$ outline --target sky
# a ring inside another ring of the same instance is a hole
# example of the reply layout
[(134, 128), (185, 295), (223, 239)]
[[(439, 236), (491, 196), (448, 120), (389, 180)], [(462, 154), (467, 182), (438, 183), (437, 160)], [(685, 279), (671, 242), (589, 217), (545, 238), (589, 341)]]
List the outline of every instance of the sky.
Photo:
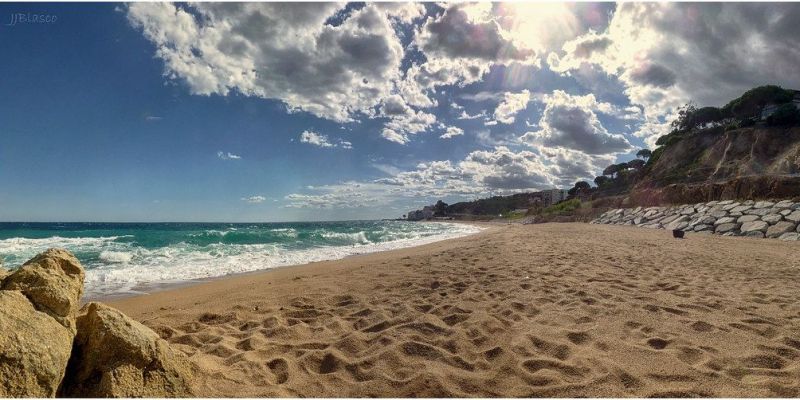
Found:
[(450, 203), (496, 195), (572, 186), (578, 180), (590, 180), (611, 163), (630, 160), (640, 148), (651, 148), (684, 103), (720, 106), (753, 87), (770, 83), (800, 90), (799, 4), (785, 3), (132, 3), (0, 3), (0, 221), (170, 221), (245, 222), (395, 218), (440, 199)]

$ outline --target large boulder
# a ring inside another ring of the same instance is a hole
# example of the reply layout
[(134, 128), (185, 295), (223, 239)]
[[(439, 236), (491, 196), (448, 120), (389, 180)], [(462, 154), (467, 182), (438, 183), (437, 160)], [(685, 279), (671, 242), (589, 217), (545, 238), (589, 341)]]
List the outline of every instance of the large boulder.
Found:
[(32, 304), (36, 309), (51, 316), (64, 326), (74, 331), (74, 315), (79, 306), (79, 302), (83, 292), (84, 271), (78, 260), (68, 251), (61, 249), (49, 249), (28, 261), (2, 281), (2, 290), (16, 290), (21, 292)]
[(184, 355), (170, 348), (167, 342), (162, 339), (153, 331), (115, 309), (99, 303), (89, 303), (83, 307), (77, 321), (78, 334), (75, 338), (73, 356), (70, 361), (62, 395), (70, 397), (188, 397), (193, 395), (190, 389), (191, 369), (190, 364)]
[(766, 237), (771, 238), (777, 238), (786, 233), (794, 231), (797, 224), (789, 221), (781, 221), (773, 225), (768, 228), (766, 232)]
[(71, 352), (74, 333), (51, 316), (36, 309), (21, 291), (0, 290), (0, 397), (53, 397), (62, 381)]
[[(746, 222), (741, 225), (740, 230), (743, 234), (747, 234), (751, 232), (765, 232), (769, 226), (766, 222), (760, 221), (752, 221), (750, 222)], [(747, 235), (750, 236), (756, 236), (758, 235), (752, 234)]]

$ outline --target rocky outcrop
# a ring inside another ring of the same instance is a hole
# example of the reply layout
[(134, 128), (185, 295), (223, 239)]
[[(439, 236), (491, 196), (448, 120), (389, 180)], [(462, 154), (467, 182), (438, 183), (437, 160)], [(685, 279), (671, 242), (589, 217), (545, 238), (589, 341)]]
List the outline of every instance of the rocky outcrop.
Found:
[(192, 396), (188, 380), (191, 374), (189, 363), (183, 354), (175, 351), (152, 330), (126, 316), (118, 310), (99, 303), (88, 303), (82, 310), (77, 320), (78, 330), (73, 357), (70, 361), (67, 378), (63, 395), (70, 397), (187, 397)]
[(0, 290), (0, 397), (53, 397), (62, 381), (72, 347), (74, 332), (66, 328), (59, 322), (47, 314), (37, 310), (29, 300), (19, 291)]
[(66, 250), (50, 249), (34, 257), (3, 280), (2, 290), (17, 290), (27, 297), (36, 309), (50, 315), (60, 323), (74, 332), (74, 315), (78, 308), (83, 291), (84, 270), (77, 259)]
[(191, 395), (188, 384), (191, 370), (185, 356), (172, 350), (155, 332), (132, 320), (119, 311), (99, 303), (90, 303), (76, 316), (83, 289), (84, 271), (77, 259), (65, 250), (52, 249), (41, 253), (11, 273), (0, 268), (0, 397), (50, 397), (57, 396), (106, 397), (175, 397)]
[(61, 250), (48, 250), (32, 259), (3, 279), (0, 294), (0, 397), (53, 397), (62, 381), (71, 352), (73, 339), (76, 333), (74, 311), (77, 307), (83, 288), (84, 271), (77, 259), (68, 252)]
[(776, 202), (770, 201), (741, 201), (726, 200), (666, 207), (644, 207), (612, 209), (591, 222), (600, 224), (632, 225), (648, 228), (665, 229), (731, 236), (744, 236), (760, 238), (776, 238), (787, 241), (800, 239), (800, 202), (785, 200)]

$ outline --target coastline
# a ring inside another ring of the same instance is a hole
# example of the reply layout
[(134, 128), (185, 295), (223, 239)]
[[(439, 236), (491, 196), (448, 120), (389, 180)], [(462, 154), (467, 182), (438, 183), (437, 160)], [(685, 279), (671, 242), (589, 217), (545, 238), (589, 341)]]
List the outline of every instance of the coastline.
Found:
[(360, 397), (364, 396), (471, 397), (645, 397), (718, 396), (729, 397), (792, 397), (800, 394), (800, 267), (795, 259), (798, 243), (691, 234), (685, 240), (673, 240), (667, 231), (604, 225), (569, 223), (532, 225), (497, 224), (474, 235), (418, 246), (231, 277), (107, 303), (155, 330), (173, 346), (187, 354), (197, 368), (196, 393), (203, 397)]
[(462, 224), (476, 227), (482, 230), (454, 237), (440, 238), (427, 238), (409, 246), (382, 250), (369, 251), (361, 253), (349, 254), (342, 257), (296, 264), (274, 266), (262, 269), (197, 279), (188, 280), (177, 282), (160, 282), (150, 283), (134, 287), (134, 291), (127, 293), (121, 293), (109, 295), (85, 296), (81, 300), (81, 305), (92, 301), (109, 302), (152, 295), (160, 292), (183, 288), (239, 277), (244, 277), (286, 269), (306, 266), (366, 256), (379, 253), (386, 253), (400, 251), (429, 245), (445, 241), (454, 240), (465, 237), (479, 234), (488, 228), (504, 224), (489, 222), (434, 221), (424, 221), (428, 223)]

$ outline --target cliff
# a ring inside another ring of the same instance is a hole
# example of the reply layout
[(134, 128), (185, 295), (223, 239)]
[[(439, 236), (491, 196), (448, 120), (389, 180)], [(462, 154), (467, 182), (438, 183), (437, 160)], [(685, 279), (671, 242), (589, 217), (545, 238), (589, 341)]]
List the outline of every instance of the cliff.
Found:
[(748, 198), (792, 198), (800, 196), (800, 127), (750, 127), (725, 131), (721, 126), (700, 131), (683, 137), (656, 150), (651, 159), (631, 188), (630, 197), (634, 204), (651, 205), (667, 203), (679, 203)]

